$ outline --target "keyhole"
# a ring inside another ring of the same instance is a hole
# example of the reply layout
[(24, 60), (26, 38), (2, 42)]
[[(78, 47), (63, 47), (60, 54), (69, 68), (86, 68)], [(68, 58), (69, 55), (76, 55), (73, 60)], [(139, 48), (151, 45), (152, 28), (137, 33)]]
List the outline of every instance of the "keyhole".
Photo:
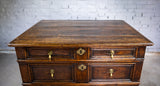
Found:
[(80, 50), (80, 53), (82, 53), (82, 50)]
[(83, 70), (84, 68), (82, 65), (81, 69)]
[(85, 50), (81, 48), (80, 47), (77, 51), (77, 54), (82, 55), (85, 53)]

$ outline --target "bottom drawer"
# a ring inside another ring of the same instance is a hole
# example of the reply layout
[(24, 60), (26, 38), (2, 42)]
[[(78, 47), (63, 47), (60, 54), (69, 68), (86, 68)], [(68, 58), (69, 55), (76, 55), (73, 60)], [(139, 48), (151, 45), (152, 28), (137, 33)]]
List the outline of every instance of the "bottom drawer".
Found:
[(31, 73), (33, 81), (55, 81), (59, 82), (61, 81), (66, 82), (70, 82), (74, 80), (73, 77), (74, 79), (73, 72), (73, 65), (71, 64), (48, 64), (42, 65), (44, 64), (40, 65), (41, 64), (37, 65), (30, 65), (31, 70), (32, 74)]
[(106, 80), (110, 81), (117, 80), (115, 81), (121, 80), (119, 81), (126, 80), (130, 80), (131, 71), (133, 67), (133, 64), (120, 64), (116, 63), (115, 65), (113, 62), (113, 64), (97, 63), (92, 63), (94, 64), (90, 64), (91, 70), (92, 71), (91, 76), (91, 80), (94, 81), (108, 81)]

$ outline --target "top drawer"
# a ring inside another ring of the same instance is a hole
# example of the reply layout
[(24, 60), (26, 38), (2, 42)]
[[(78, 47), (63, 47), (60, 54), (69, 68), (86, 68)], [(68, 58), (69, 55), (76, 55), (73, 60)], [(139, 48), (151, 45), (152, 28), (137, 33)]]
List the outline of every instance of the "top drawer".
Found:
[(70, 59), (74, 59), (73, 53), (74, 55), (74, 49), (70, 48), (27, 48), (27, 56), (28, 58), (37, 59), (43, 59), (41, 60), (47, 59), (45, 60), (50, 59), (50, 60), (53, 59), (57, 58)]
[(99, 59), (112, 58), (110, 59), (119, 58), (135, 58), (136, 54), (136, 48), (109, 48), (101, 49), (93, 48), (91, 49), (92, 53), (91, 52), (92, 56), (91, 59), (97, 58), (96, 59), (98, 58)]
[(83, 48), (79, 47), (81, 48), (29, 48), (25, 49), (27, 50), (27, 58), (30, 59), (34, 59), (47, 60), (51, 60), (49, 61), (56, 59), (58, 61), (63, 59), (65, 61), (66, 61), (65, 59), (76, 59), (81, 60), (81, 59), (85, 60), (83, 59), (88, 59), (89, 55), (88, 57), (88, 48)]
[(27, 52), (26, 56), (27, 56), (28, 59), (34, 59), (49, 60), (56, 59), (58, 62), (58, 59), (76, 59), (80, 60), (91, 59), (110, 59), (127, 58), (135, 58), (136, 56), (136, 52), (137, 48), (80, 48), (82, 47), (78, 48), (37, 48), (33, 47), (35, 48), (26, 48)]

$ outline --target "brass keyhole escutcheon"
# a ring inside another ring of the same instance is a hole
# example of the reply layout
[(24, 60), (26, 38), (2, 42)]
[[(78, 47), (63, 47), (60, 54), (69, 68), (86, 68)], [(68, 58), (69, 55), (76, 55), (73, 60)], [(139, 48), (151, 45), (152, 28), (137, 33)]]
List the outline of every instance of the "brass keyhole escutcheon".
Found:
[(114, 70), (113, 69), (109, 69), (110, 77), (112, 77), (114, 72)]
[(82, 64), (78, 66), (78, 69), (82, 71), (86, 69), (87, 67), (83, 64)]
[(84, 49), (80, 48), (77, 50), (77, 54), (79, 55), (83, 55), (86, 51)]
[(77, 50), (77, 54), (79, 55), (83, 55), (86, 51), (84, 49), (80, 48)]

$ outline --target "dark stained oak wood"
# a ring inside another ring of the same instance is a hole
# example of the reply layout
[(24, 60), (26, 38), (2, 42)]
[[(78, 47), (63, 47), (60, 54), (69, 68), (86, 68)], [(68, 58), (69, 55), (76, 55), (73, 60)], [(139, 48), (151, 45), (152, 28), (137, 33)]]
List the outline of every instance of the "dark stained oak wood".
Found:
[(73, 47), (79, 46), (83, 47), (106, 46), (141, 46), (152, 45), (153, 43), (143, 36), (130, 26), (126, 23), (124, 21), (118, 20), (98, 21), (67, 21), (63, 20), (59, 21), (45, 20), (43, 20), (41, 21), (32, 27), (21, 35), (11, 42), (10, 42), (9, 46), (17, 47), (20, 46), (18, 47), (26, 46), (24, 47), (33, 46), (45, 46), (68, 47)]
[[(130, 75), (131, 69), (133, 66), (132, 64), (112, 64), (98, 63), (94, 63), (90, 65), (92, 69), (92, 79), (96, 79), (94, 80), (95, 82), (97, 78), (97, 81), (99, 78), (99, 82), (101, 78), (101, 81), (105, 81), (107, 79), (130, 79)], [(113, 73), (111, 77), (110, 75), (110, 72), (108, 71), (111, 69), (113, 69)]]
[(137, 62), (135, 65), (133, 70), (132, 71), (133, 73), (131, 77), (133, 78), (130, 80), (135, 81), (140, 81), (141, 72), (142, 70), (143, 62)]
[(53, 53), (51, 56), (52, 59), (60, 59), (58, 58), (67, 59), (74, 59), (74, 49), (72, 48), (47, 48), (49, 47), (45, 48), (37, 48), (33, 47), (35, 48), (27, 48), (27, 53), (28, 51), (27, 56), (27, 58), (32, 59), (38, 59), (36, 60), (41, 59), (48, 60), (48, 56), (49, 58), (48, 54), (51, 50)]
[[(75, 71), (75, 81), (78, 83), (85, 83), (89, 82), (89, 68), (87, 63), (77, 63), (75, 69), (76, 73)], [(82, 64), (86, 66), (86, 69), (84, 70), (83, 71), (78, 69), (79, 66), (82, 65)]]
[(145, 52), (146, 47), (142, 46), (143, 47), (139, 47), (137, 53), (137, 58), (144, 58)]
[[(38, 65), (31, 64), (30, 66), (32, 73), (33, 79), (31, 80), (36, 81), (43, 81), (41, 82), (45, 81), (60, 82), (72, 82), (74, 79), (73, 75), (74, 73), (73, 74), (74, 70), (74, 65), (72, 64), (44, 64), (46, 65), (42, 64)], [(54, 71), (54, 76), (52, 79), (50, 71), (52, 68)]]
[(88, 48), (81, 48), (85, 50), (85, 53), (83, 55), (79, 55), (76, 53), (79, 48), (78, 48), (76, 49), (75, 50), (75, 56), (77, 60), (84, 60), (89, 59), (90, 56), (88, 54)]
[(97, 82), (83, 83), (72, 83), (60, 82), (62, 83), (55, 82), (57, 83), (49, 82), (39, 82), (37, 83), (38, 82), (34, 83), (30, 84), (31, 83), (24, 83), (23, 86), (42, 86), (46, 85), (51, 86), (139, 86), (139, 82), (129, 82), (125, 81), (123, 82)]
[[(27, 54), (26, 49), (27, 48), (20, 47), (16, 47), (15, 50), (16, 50), (16, 54), (18, 59), (25, 59), (26, 57), (26, 52)], [(20, 51), (22, 52), (19, 52)]]
[[(21, 84), (24, 86), (138, 86), (140, 82), (140, 78), (145, 54), (146, 46), (150, 46), (154, 44), (138, 32), (135, 29), (125, 22), (121, 20), (97, 20), (93, 21), (89, 20), (42, 20), (33, 26), (15, 39), (8, 44), (8, 46), (16, 47), (15, 48), (17, 56), (17, 61), (19, 64), (21, 74), (23, 83)], [(50, 69), (54, 69), (54, 78), (51, 77)], [(113, 69), (114, 71), (112, 77), (110, 76), (109, 69)], [(48, 53), (52, 51), (53, 53), (50, 61)], [(111, 50), (114, 50), (113, 58), (111, 58)], [(77, 50), (82, 49), (85, 51), (83, 54), (77, 54), (83, 52)]]
[(24, 83), (30, 82), (31, 83), (32, 82), (30, 73), (29, 68), (27, 64), (19, 63), (19, 66), (21, 74), (22, 79)]
[(92, 51), (92, 55), (91, 59), (96, 59), (96, 58), (100, 59), (101, 58), (102, 59), (107, 58), (111, 58), (111, 54), (110, 53), (112, 49), (114, 52), (114, 58), (135, 58), (136, 53), (135, 52), (136, 49), (134, 48), (102, 48), (104, 49), (93, 48)]

